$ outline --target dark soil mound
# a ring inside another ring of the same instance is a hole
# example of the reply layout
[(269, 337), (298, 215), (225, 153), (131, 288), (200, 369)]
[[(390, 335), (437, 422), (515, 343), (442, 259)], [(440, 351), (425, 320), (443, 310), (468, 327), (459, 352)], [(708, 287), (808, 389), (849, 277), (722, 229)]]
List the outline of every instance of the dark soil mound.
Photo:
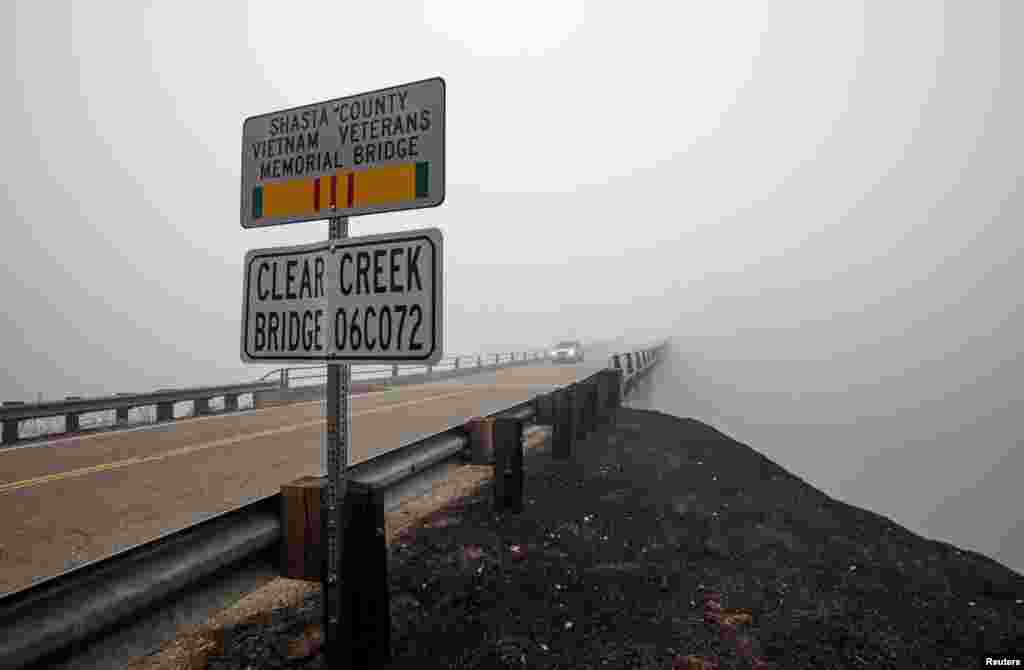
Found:
[[(547, 447), (527, 453), (524, 513), (500, 516), (492, 513), (488, 487), (477, 497), (459, 500), (391, 547), (394, 668), (816, 668), (985, 668), (984, 658), (1021, 658), (1024, 653), (1024, 577), (983, 556), (916, 535), (887, 519), (830, 498), (746, 446), (701, 423), (655, 412), (621, 409), (616, 428), (604, 428), (579, 445), (571, 462), (554, 462)], [(227, 657), (211, 661), (210, 668), (326, 667), (321, 656), (288, 660), (287, 639), (320, 620), (318, 595), (298, 609), (279, 612), (268, 626), (239, 626), (225, 636)]]

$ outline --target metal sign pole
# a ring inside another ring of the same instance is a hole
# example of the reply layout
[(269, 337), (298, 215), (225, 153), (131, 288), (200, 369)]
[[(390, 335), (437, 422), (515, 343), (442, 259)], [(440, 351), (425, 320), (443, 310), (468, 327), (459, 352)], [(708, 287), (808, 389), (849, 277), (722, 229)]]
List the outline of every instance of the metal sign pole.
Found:
[[(348, 443), (350, 434), (350, 419), (349, 396), (351, 372), (350, 365), (346, 363), (327, 363), (327, 378), (326, 401), (327, 408), (326, 439), (327, 490), (326, 501), (327, 536), (326, 577), (324, 588), (324, 642), (328, 655), (337, 654), (342, 603), (342, 592), (340, 571), (343, 533), (342, 512), (347, 486)], [(329, 240), (348, 238), (348, 217), (333, 217), (329, 223)]]

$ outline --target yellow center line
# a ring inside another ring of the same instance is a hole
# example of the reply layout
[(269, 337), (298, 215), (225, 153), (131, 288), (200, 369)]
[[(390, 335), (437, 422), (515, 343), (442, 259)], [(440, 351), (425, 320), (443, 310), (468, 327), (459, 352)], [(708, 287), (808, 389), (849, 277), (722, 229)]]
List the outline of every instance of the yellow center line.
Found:
[[(322, 417), (315, 420), (256, 432), (248, 433), (183, 447), (151, 456), (130, 458), (108, 463), (8, 483), (0, 484), (0, 494), (47, 483), (166, 459), (171, 457), (185, 455), (208, 449), (232, 445), (248, 440), (293, 432), (313, 427), (319, 427), (324, 425), (326, 419)], [(401, 407), (415, 405), (437, 400), (476, 393), (480, 389), (471, 389), (398, 403), (390, 404), (353, 413), (353, 417), (377, 413)]]

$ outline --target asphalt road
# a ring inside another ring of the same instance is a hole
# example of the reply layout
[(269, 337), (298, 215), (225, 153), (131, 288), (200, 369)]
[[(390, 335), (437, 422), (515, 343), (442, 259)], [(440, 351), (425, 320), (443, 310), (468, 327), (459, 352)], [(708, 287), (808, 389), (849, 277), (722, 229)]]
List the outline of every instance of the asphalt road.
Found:
[[(319, 472), (324, 416), (323, 403), (315, 401), (217, 416), (197, 417), (163, 425), (91, 434), (0, 450), (0, 594), (16, 590), (39, 580), (233, 508), (252, 499), (277, 492), (285, 482)], [(604, 365), (605, 357), (592, 356), (581, 365), (540, 365), (489, 372), (458, 379), (351, 397), (352, 433), (349, 462), (353, 464), (462, 423), (471, 417), (489, 414), (584, 377)]]

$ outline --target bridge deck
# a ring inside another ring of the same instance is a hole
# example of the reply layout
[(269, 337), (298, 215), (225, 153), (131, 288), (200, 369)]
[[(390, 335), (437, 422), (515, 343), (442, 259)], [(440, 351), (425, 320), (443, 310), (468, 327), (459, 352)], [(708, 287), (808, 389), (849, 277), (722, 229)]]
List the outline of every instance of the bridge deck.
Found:
[[(16, 590), (39, 578), (57, 574), (79, 563), (96, 559), (195, 522), (208, 515), (230, 509), (253, 498), (275, 493), (284, 482), (319, 471), (323, 415), (322, 403), (315, 401), (225, 415), (204, 417), (124, 431), (91, 434), (0, 450), (0, 496), (5, 512), (0, 517), (0, 593)], [(599, 364), (566, 366), (540, 365), (506, 369), (443, 382), (411, 386), (352, 398), (352, 434), (350, 464), (465, 422), (469, 417), (488, 414), (589, 375)]]

